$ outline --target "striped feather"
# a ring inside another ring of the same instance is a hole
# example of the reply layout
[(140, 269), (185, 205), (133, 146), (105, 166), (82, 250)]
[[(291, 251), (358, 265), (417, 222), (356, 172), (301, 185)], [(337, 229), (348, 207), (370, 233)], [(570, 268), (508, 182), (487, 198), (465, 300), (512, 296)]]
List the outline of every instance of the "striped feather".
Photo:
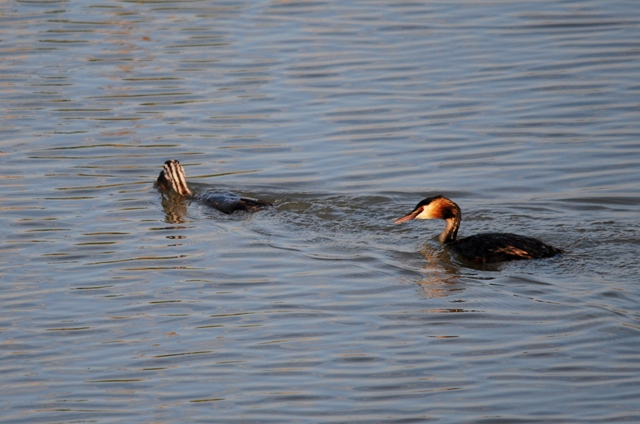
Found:
[(163, 170), (161, 171), (157, 181), (159, 186), (165, 189), (174, 191), (183, 196), (191, 196), (192, 194), (186, 183), (186, 176), (183, 168), (177, 160), (167, 160), (163, 166)]

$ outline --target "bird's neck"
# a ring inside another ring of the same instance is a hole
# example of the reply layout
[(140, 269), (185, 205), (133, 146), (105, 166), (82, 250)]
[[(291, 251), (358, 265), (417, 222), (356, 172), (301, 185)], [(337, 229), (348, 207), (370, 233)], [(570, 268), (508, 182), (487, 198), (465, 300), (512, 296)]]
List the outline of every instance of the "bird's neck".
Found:
[(450, 218), (446, 219), (446, 226), (444, 230), (441, 234), (439, 238), (441, 244), (445, 244), (453, 242), (456, 240), (457, 234), (461, 222), (461, 218), (458, 214), (457, 216)]

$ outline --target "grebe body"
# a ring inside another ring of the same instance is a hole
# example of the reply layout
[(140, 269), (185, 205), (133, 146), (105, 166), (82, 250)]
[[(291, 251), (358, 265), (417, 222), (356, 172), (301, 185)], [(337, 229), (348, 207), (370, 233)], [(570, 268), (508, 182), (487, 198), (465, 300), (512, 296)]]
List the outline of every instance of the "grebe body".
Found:
[(272, 205), (271, 203), (257, 199), (243, 197), (230, 193), (207, 193), (194, 195), (187, 185), (185, 172), (179, 161), (174, 159), (166, 161), (157, 179), (157, 184), (160, 189), (167, 191), (172, 191), (186, 198), (193, 198), (203, 203), (224, 213), (229, 214), (239, 211), (255, 211)]
[(512, 260), (542, 258), (552, 257), (562, 252), (562, 250), (546, 244), (534, 238), (510, 233), (483, 233), (459, 239), (457, 237), (462, 215), (459, 206), (449, 199), (442, 196), (427, 198), (418, 203), (412, 212), (394, 221), (394, 223), (400, 223), (415, 219), (442, 219), (446, 221), (446, 227), (439, 237), (441, 244), (445, 245), (467, 260), (480, 263), (491, 263)]

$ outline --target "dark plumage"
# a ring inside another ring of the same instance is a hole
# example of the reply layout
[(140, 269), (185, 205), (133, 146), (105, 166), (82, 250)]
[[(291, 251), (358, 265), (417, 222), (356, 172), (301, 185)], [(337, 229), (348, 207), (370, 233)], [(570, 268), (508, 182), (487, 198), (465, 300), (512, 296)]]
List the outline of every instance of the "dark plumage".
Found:
[(398, 219), (393, 223), (400, 223), (415, 219), (445, 219), (446, 227), (440, 236), (440, 243), (448, 246), (459, 255), (468, 260), (481, 263), (488, 263), (521, 259), (546, 258), (562, 253), (562, 250), (546, 244), (534, 238), (510, 233), (484, 233), (457, 239), (457, 234), (461, 220), (461, 211), (457, 204), (442, 195), (425, 199), (418, 203), (412, 212)]
[(229, 214), (239, 211), (253, 211), (273, 205), (263, 200), (242, 197), (231, 193), (207, 193), (194, 195), (187, 185), (186, 180), (186, 176), (183, 168), (177, 160), (169, 160), (164, 163), (163, 169), (158, 176), (157, 183), (158, 187), (167, 191), (172, 191), (184, 197), (193, 198), (203, 203), (224, 213)]

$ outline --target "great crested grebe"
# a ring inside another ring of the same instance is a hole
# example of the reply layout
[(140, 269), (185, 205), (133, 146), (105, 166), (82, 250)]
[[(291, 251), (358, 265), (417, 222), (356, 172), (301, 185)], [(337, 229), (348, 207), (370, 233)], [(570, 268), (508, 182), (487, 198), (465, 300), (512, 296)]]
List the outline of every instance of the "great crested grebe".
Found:
[(181, 196), (189, 198), (193, 198), (226, 214), (230, 214), (237, 211), (253, 211), (273, 205), (263, 200), (241, 197), (231, 193), (206, 193), (194, 195), (187, 185), (185, 172), (178, 160), (173, 159), (165, 162), (162, 170), (157, 179), (157, 184), (160, 189), (173, 191)]
[(461, 211), (458, 205), (449, 199), (442, 196), (427, 198), (418, 203), (412, 212), (394, 221), (396, 224), (415, 219), (445, 219), (446, 227), (439, 237), (441, 244), (446, 245), (465, 259), (475, 262), (484, 263), (490, 263), (511, 260), (523, 259), (544, 258), (552, 257), (562, 252), (562, 250), (546, 244), (534, 238), (510, 233), (483, 233), (459, 239), (456, 239), (461, 220)]

